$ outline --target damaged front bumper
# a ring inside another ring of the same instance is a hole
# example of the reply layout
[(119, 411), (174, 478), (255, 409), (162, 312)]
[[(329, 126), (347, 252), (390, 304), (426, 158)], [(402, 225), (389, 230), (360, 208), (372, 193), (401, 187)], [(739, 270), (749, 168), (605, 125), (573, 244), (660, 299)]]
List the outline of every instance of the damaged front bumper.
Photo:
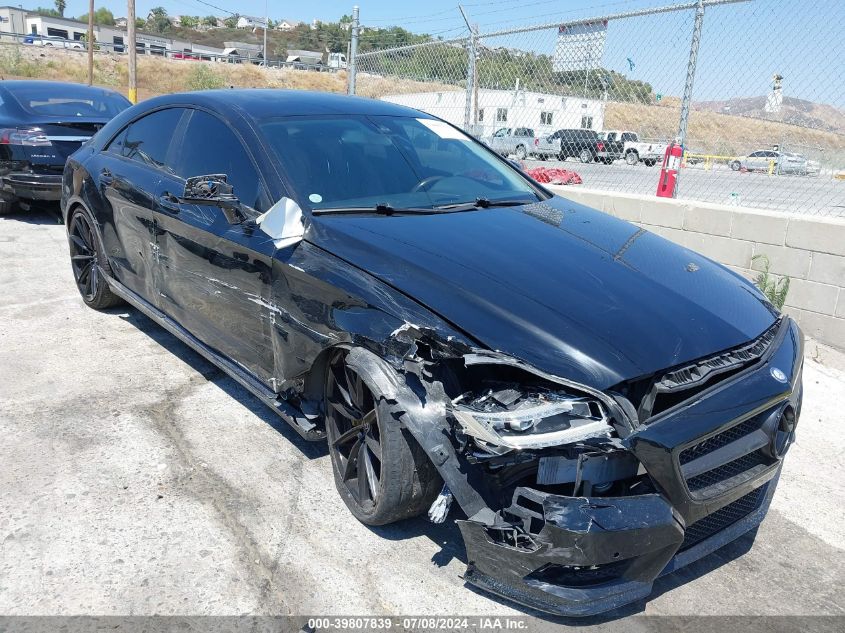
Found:
[(777, 483), (779, 466), (772, 479), (740, 496), (698, 524), (685, 527), (683, 519), (666, 499), (658, 494), (618, 498), (596, 497), (565, 497), (541, 493), (528, 489), (517, 489), (511, 510), (529, 517), (529, 525), (541, 526), (538, 532), (523, 534), (517, 539), (510, 538), (507, 528), (492, 528), (470, 521), (459, 521), (466, 547), (468, 564), (465, 580), (471, 584), (529, 607), (563, 616), (590, 616), (648, 597), (656, 579), (705, 556), (758, 526), (765, 516)]

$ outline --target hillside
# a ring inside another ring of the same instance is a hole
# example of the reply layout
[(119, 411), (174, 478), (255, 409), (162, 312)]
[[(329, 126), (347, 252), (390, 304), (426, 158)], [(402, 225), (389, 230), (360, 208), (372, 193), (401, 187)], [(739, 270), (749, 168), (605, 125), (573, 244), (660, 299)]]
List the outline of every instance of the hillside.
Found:
[(749, 117), (780, 122), (812, 129), (833, 132), (839, 134), (845, 134), (845, 110), (829, 105), (816, 103), (788, 96), (783, 97), (781, 111), (775, 114), (765, 112), (766, 96), (756, 96), (739, 98), (723, 101), (716, 101), (698, 102), (694, 104), (694, 110), (713, 112), (734, 116)]

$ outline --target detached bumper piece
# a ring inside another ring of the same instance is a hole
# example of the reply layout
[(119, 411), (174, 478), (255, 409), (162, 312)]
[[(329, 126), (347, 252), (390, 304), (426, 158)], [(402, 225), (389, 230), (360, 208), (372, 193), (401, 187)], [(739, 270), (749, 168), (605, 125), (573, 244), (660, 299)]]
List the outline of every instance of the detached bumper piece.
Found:
[(464, 580), (478, 587), (532, 608), (562, 616), (591, 616), (645, 598), (651, 593), (654, 580), (712, 552), (759, 525), (767, 511), (776, 483), (773, 479), (685, 528), (683, 519), (665, 498), (658, 494), (614, 498), (602, 497), (566, 497), (543, 493), (529, 488), (518, 488), (505, 515), (514, 522), (491, 528), (472, 521), (458, 522), (466, 545), (468, 566)]
[(31, 172), (10, 172), (0, 178), (0, 187), (5, 192), (20, 198), (50, 201), (59, 200), (61, 196), (62, 174), (46, 174)]

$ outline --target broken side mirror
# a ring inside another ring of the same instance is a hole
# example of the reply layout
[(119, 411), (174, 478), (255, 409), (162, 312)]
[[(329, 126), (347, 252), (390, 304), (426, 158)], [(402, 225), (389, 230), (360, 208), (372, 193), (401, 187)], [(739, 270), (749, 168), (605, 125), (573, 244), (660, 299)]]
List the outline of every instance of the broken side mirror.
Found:
[(242, 211), (240, 201), (234, 193), (232, 185), (228, 183), (226, 174), (211, 174), (191, 177), (186, 180), (184, 193), (180, 201), (184, 203), (213, 205), (220, 207), (230, 225), (242, 222), (248, 218)]

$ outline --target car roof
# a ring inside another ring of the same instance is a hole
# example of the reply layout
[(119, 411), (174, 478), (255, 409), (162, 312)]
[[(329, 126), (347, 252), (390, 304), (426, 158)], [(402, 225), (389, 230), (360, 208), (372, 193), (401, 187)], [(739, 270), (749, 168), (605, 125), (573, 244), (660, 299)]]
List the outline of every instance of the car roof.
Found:
[(240, 115), (254, 119), (290, 116), (321, 115), (326, 114), (408, 116), (420, 118), (434, 118), (429, 115), (407, 107), (380, 100), (321, 92), (261, 88), (263, 89), (223, 89), (166, 95), (145, 101), (145, 105), (154, 108), (170, 105), (183, 106), (203, 106), (221, 112), (238, 110)]
[(4, 88), (11, 92), (17, 89), (29, 87), (68, 86), (72, 86), (78, 89), (89, 90), (93, 93), (102, 93), (121, 94), (113, 89), (97, 86), (90, 86), (86, 84), (71, 82), (65, 82), (46, 80), (8, 80), (4, 79), (0, 81), (0, 88)]

